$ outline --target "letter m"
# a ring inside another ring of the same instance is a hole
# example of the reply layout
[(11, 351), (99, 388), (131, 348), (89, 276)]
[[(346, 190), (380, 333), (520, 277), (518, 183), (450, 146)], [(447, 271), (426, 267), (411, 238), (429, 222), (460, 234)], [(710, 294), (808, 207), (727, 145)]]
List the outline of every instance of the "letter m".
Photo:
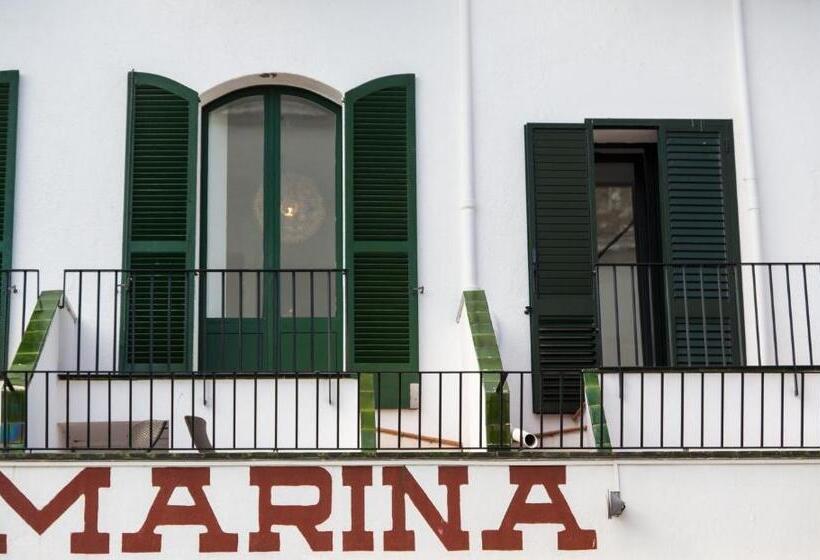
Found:
[[(110, 487), (110, 468), (84, 468), (41, 509), (37, 508), (4, 474), (0, 473), (0, 497), (33, 529), (41, 535), (81, 497), (84, 497), (84, 522), (82, 532), (72, 532), (70, 551), (75, 554), (107, 554), (109, 550), (109, 534), (98, 532), (99, 489)], [(7, 553), (7, 538), (5, 534), (0, 534), (0, 554)]]

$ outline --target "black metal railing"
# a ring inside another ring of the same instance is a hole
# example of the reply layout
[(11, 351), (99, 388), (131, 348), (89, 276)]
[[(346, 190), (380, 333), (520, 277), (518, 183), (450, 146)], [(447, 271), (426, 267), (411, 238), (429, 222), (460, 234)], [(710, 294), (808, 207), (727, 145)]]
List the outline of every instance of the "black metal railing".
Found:
[[(221, 374), (208, 377), (172, 372), (148, 376), (131, 373), (103, 376), (90, 372), (33, 372), (21, 399), (26, 418), (16, 434), (7, 433), (0, 451), (113, 451), (180, 452), (394, 451), (570, 450), (713, 450), (820, 449), (820, 371), (798, 371), (799, 398), (792, 397), (785, 379), (793, 372), (751, 368), (732, 368), (604, 370), (594, 373), (598, 388), (568, 395), (559, 380), (559, 398), (585, 401), (575, 414), (531, 414), (522, 387), (529, 386), (530, 372), (504, 372), (510, 393), (495, 391), (499, 372), (413, 372), (419, 400), (408, 409), (381, 409), (379, 400), (402, 397), (385, 391), (408, 391), (405, 383), (378, 383), (382, 374), (351, 373), (326, 375), (255, 372)], [(377, 387), (371, 398), (362, 389), (372, 383)], [(4, 403), (11, 397), (12, 388), (3, 389)], [(598, 416), (603, 402), (604, 417)]]
[(594, 271), (601, 364), (606, 367), (632, 366), (669, 367), (773, 366), (816, 366), (815, 341), (820, 323), (820, 263), (791, 263), (735, 264), (691, 263), (687, 264), (599, 264)]
[(345, 270), (241, 270), (237, 269), (179, 270), (140, 269), (136, 270), (66, 270), (63, 279), (64, 299), (77, 317), (74, 339), (73, 370), (101, 373), (126, 372), (139, 373), (181, 371), (214, 372), (275, 371), (337, 371), (341, 369), (344, 292), (346, 288)]
[(26, 323), (32, 311), (35, 307), (40, 290), (40, 275), (38, 270), (30, 269), (0, 269), (0, 366), (4, 369), (13, 357), (12, 353), (16, 348), (22, 334), (26, 328)]
[[(583, 373), (577, 365), (536, 372), (345, 372), (342, 347), (347, 284), (344, 270), (136, 270), (66, 270), (62, 305), (75, 319), (61, 326), (61, 367), (27, 372), (25, 390), (7, 381), (2, 390), (3, 429), (2, 450), (53, 451), (286, 451), (431, 450), (477, 451), (490, 449), (601, 450), (820, 449), (820, 370), (813, 361), (819, 308), (820, 263), (720, 264), (690, 263), (681, 265), (601, 264), (590, 271), (595, 291), (598, 365)], [(549, 377), (559, 413), (532, 413), (532, 376)], [(33, 307), (17, 303), (23, 313), (22, 328)]]

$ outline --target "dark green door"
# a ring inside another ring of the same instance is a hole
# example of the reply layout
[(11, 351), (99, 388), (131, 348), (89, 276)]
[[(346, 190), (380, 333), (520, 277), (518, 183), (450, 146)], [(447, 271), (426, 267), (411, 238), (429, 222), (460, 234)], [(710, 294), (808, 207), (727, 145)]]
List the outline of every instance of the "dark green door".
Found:
[(593, 275), (595, 227), (592, 206), (592, 130), (584, 124), (528, 124), (525, 130), (526, 136), (530, 293), (530, 308), (533, 396), (533, 411), (539, 413), (575, 413), (582, 401), (581, 373), (583, 369), (598, 365), (598, 337), (596, 327), (596, 305)]
[(671, 363), (680, 366), (718, 366), (742, 363), (744, 354), (741, 318), (741, 282), (736, 264), (740, 259), (732, 132), (732, 122), (727, 120), (683, 120), (679, 121), (664, 121), (659, 128), (659, 148), (662, 191), (661, 196), (664, 230), (663, 241), (664, 261), (671, 264), (665, 269), (669, 308), (667, 314)]
[(253, 88), (232, 94), (207, 106), (204, 114), (203, 167), (201, 315), (203, 319), (201, 342), (203, 369), (211, 371), (336, 371), (341, 365), (341, 277), (340, 115), (340, 107), (318, 96), (293, 88)]
[(350, 275), (350, 305), (348, 309), (348, 370), (376, 373), (375, 406), (382, 408), (405, 408), (410, 405), (412, 388), (419, 385), (416, 211), (415, 77), (411, 74), (378, 77), (347, 92), (345, 99), (346, 213), (346, 260)]
[(192, 277), (187, 271), (194, 267), (196, 152), (198, 100), (196, 92), (170, 79), (153, 74), (130, 72), (128, 76), (128, 108), (126, 156), (124, 233), (123, 239), (122, 316), (119, 341), (121, 368), (125, 371), (147, 372), (158, 371), (188, 371), (191, 367), (193, 309), (189, 297), (193, 290)]

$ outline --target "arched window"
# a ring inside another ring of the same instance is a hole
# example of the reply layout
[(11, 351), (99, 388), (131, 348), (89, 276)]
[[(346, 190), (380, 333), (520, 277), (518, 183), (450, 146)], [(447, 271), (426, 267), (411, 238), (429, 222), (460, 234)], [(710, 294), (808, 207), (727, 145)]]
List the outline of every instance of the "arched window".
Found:
[[(343, 107), (314, 92), (333, 89), (303, 77), (299, 82), (312, 91), (293, 87), (293, 82), (252, 86), (217, 97), (202, 107), (197, 92), (163, 76), (133, 72), (129, 73), (123, 262), (118, 333), (115, 337), (121, 369), (131, 372), (177, 371), (371, 371), (396, 373), (379, 376), (379, 404), (387, 409), (407, 405), (418, 367), (415, 154), (415, 77), (411, 74), (385, 76), (365, 83), (344, 94)], [(257, 78), (278, 81), (282, 76), (266, 73)], [(201, 108), (203, 130), (200, 144), (197, 130)], [(201, 158), (200, 189), (197, 185), (197, 158)], [(229, 91), (227, 83), (211, 90)], [(345, 171), (342, 189), (342, 159)]]
[(276, 86), (251, 88), (229, 94), (203, 108), (203, 165), (201, 196), (201, 260), (204, 315), (201, 359), (205, 370), (334, 371), (341, 362), (341, 316), (336, 303), (341, 300), (341, 107), (308, 91)]

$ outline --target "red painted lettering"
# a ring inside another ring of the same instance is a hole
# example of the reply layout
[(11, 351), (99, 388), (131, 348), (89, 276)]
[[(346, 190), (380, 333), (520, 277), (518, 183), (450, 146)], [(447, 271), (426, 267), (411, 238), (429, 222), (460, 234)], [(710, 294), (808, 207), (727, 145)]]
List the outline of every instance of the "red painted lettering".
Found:
[[(41, 535), (74, 503), (82, 496), (84, 500), (84, 518), (83, 531), (71, 533), (70, 542), (70, 552), (77, 554), (105, 554), (109, 552), (109, 534), (98, 532), (99, 489), (110, 487), (110, 468), (84, 468), (41, 509), (36, 508), (5, 475), (0, 474), (0, 495), (17, 514), (33, 529)], [(0, 535), (0, 553), (7, 553), (7, 535)]]
[[(533, 524), (539, 523), (560, 524), (565, 528), (557, 534), (557, 545), (559, 550), (588, 550), (596, 548), (596, 531), (580, 529), (559, 487), (566, 482), (566, 468), (562, 466), (509, 466), (510, 482), (518, 486), (512, 498), (499, 529), (482, 531), (482, 545), (484, 550), (522, 550), (523, 545), (522, 532), (514, 528), (517, 523)], [(551, 503), (530, 503), (526, 501), (531, 489), (537, 485), (542, 485), (546, 490)]]
[(351, 530), (343, 532), (343, 551), (373, 551), (373, 531), (365, 531), (364, 524), (365, 515), (364, 494), (365, 487), (372, 485), (372, 466), (343, 466), (342, 471), (343, 485), (351, 487)]
[[(199, 552), (237, 552), (238, 534), (226, 533), (221, 529), (203, 489), (210, 484), (210, 469), (206, 467), (169, 467), (152, 469), (152, 484), (159, 489), (142, 527), (138, 532), (122, 534), (122, 552), (161, 552), (163, 537), (155, 532), (156, 528), (163, 525), (180, 526), (198, 525), (206, 527), (206, 531), (199, 536)], [(195, 504), (189, 506), (169, 505), (169, 501), (174, 490), (179, 487), (186, 488)]]
[(414, 532), (406, 529), (405, 503), (404, 496), (408, 497), (448, 551), (468, 550), (469, 545), (468, 532), (461, 530), (460, 486), (468, 483), (467, 466), (438, 466), (438, 484), (446, 486), (447, 498), (447, 521), (445, 521), (406, 467), (383, 467), (383, 483), (392, 486), (392, 508), (393, 526), (390, 531), (384, 532), (384, 550), (389, 551), (410, 551), (415, 549)]
[[(330, 473), (322, 467), (250, 467), (250, 484), (259, 487), (259, 531), (249, 535), (249, 552), (278, 551), (280, 546), (279, 534), (272, 531), (273, 525), (289, 525), (297, 528), (313, 551), (332, 551), (332, 531), (318, 531), (316, 526), (327, 520), (331, 512), (331, 499), (332, 485)], [(295, 505), (276, 505), (272, 504), (273, 486), (316, 486), (319, 491), (319, 498), (316, 504), (307, 506)]]

